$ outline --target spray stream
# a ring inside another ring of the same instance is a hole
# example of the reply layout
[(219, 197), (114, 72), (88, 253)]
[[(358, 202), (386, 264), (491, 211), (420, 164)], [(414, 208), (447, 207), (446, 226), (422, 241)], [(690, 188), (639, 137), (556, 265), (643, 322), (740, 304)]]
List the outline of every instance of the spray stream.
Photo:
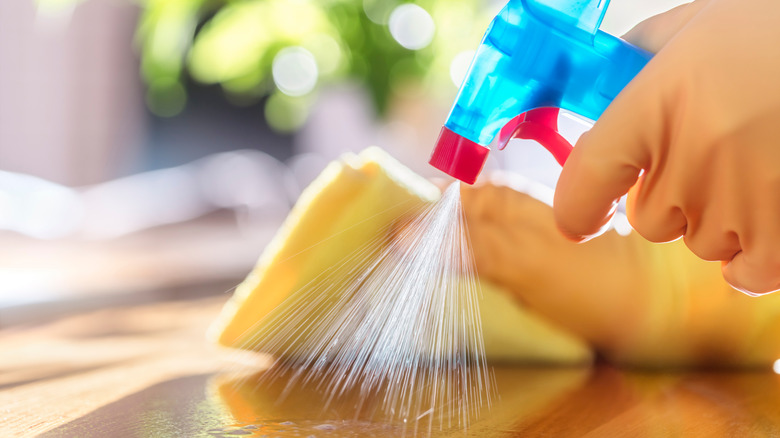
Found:
[(273, 354), (278, 360), (262, 379), (286, 379), (288, 391), (303, 385), (325, 393), (325, 408), (346, 394), (358, 392), (356, 411), (379, 408), (382, 416), (421, 429), (465, 427), (483, 410), (490, 407), (493, 389), (493, 376), (485, 361), (479, 306), (480, 292), (476, 278), (458, 184), (454, 182), (438, 201), (396, 228), (396, 233), (385, 232), (290, 297), (291, 301), (257, 323), (263, 327), (244, 347)]

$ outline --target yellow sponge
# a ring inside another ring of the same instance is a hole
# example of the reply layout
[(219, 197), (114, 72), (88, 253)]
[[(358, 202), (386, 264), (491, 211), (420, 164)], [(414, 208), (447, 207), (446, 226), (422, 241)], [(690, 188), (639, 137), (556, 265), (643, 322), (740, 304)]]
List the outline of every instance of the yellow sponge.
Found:
[[(369, 261), (369, 257), (349, 257), (370, 241), (389, 236), (391, 228), (403, 215), (432, 203), (441, 195), (438, 188), (399, 163), (380, 149), (370, 148), (357, 155), (345, 155), (340, 161), (331, 163), (315, 181), (305, 190), (276, 235), (263, 253), (254, 269), (238, 288), (208, 332), (211, 339), (224, 346), (251, 350), (269, 329), (263, 320), (271, 311), (284, 312), (289, 298), (317, 280), (323, 272), (346, 260), (356, 270)], [(565, 364), (590, 362), (592, 353), (584, 343), (530, 313), (506, 293), (482, 282), (483, 298), (481, 306), (485, 343), (489, 360), (560, 363)]]

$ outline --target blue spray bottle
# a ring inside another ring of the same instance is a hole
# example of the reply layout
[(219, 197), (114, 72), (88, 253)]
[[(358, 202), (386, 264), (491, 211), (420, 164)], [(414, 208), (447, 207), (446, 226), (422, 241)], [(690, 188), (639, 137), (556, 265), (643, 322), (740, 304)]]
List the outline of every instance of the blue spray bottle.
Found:
[(433, 166), (466, 183), (473, 184), (484, 166), (489, 150), (488, 146), (498, 135), (498, 147), (502, 150), (512, 137), (536, 140), (552, 152), (560, 164), (564, 163), (572, 147), (557, 131), (558, 109), (565, 109), (595, 122), (617, 95), (651, 59), (652, 54), (598, 29), (610, 0), (510, 0), (491, 23), (474, 58), (451, 111), (438, 139), (430, 161)]

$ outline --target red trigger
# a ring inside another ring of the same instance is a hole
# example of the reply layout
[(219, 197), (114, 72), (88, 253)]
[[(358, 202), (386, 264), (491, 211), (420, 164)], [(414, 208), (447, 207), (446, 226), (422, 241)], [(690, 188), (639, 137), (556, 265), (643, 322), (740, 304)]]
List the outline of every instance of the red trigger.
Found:
[(571, 144), (559, 134), (557, 121), (560, 108), (546, 107), (531, 110), (514, 118), (501, 129), (498, 140), (498, 150), (503, 150), (512, 138), (517, 138), (535, 140), (552, 153), (558, 163), (563, 166), (573, 148)]

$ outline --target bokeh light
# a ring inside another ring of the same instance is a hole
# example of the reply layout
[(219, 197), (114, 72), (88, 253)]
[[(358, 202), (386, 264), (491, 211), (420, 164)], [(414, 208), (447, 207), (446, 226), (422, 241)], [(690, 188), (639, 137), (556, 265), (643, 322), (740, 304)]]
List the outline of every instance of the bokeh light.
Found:
[[(307, 97), (314, 91), (345, 82), (364, 84), (378, 117), (385, 117), (398, 90), (416, 82), (422, 85), (435, 99), (450, 100), (453, 88), (448, 79), (457, 69), (451, 70), (453, 58), (462, 51), (476, 46), (495, 9), (493, 4), (486, 5), (476, 0), (411, 2), (404, 0), (341, 0), (321, 2), (306, 0), (250, 0), (219, 2), (218, 6), (202, 0), (144, 0), (144, 12), (139, 27), (144, 77), (148, 85), (160, 88), (159, 79), (178, 81), (187, 90), (191, 85), (184, 80), (188, 74), (197, 83), (220, 85), (231, 103), (248, 107), (265, 99), (267, 119), (272, 128), (301, 126), (298, 116), (311, 110), (300, 111), (300, 103), (271, 96), (277, 94), (305, 98), (306, 105), (313, 105), (317, 99)], [(184, 107), (177, 88), (169, 87), (148, 97), (149, 105), (156, 114), (172, 114)], [(283, 114), (272, 114), (271, 108), (283, 109)]]
[(315, 59), (311, 52), (302, 47), (288, 47), (280, 51), (274, 59), (272, 67), (272, 73), (274, 82), (281, 92), (290, 96), (302, 96), (312, 91), (316, 85), (319, 73), (317, 64)]
[(415, 4), (407, 3), (401, 5), (394, 9), (389, 18), (389, 29), (394, 39), (403, 47), (412, 50), (418, 50), (427, 47), (433, 39), (435, 31), (435, 24), (430, 14), (425, 9)]

